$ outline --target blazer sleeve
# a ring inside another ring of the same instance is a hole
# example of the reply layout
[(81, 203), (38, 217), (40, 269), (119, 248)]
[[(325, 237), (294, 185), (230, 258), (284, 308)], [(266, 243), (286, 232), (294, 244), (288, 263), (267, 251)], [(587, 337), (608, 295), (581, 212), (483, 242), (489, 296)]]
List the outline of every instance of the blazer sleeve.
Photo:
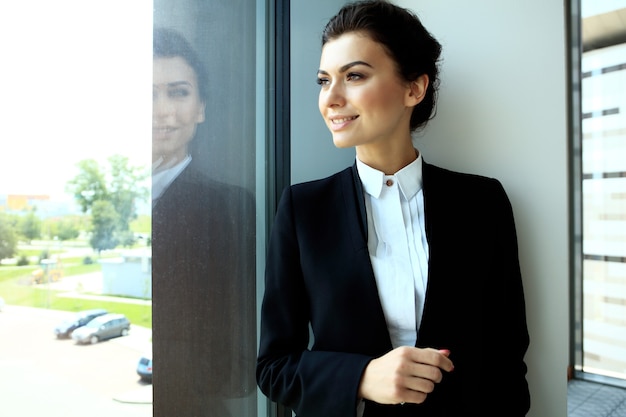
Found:
[(493, 373), (488, 379), (492, 385), (494, 397), (500, 398), (503, 404), (508, 404), (510, 416), (525, 416), (530, 407), (530, 396), (526, 378), (527, 368), (524, 359), (530, 340), (526, 322), (525, 300), (518, 254), (517, 236), (512, 206), (500, 182), (494, 181), (495, 189), (494, 196), (496, 212), (493, 213), (493, 236), (495, 236), (492, 273), (490, 285), (493, 292), (493, 305), (489, 308), (491, 313), (482, 317), (490, 317), (492, 331), (489, 336), (492, 340), (489, 345), (494, 347), (496, 361), (493, 367)]
[(262, 392), (272, 400), (292, 408), (298, 416), (311, 417), (356, 416), (358, 386), (363, 372), (372, 357), (356, 353), (313, 350), (309, 348), (310, 336), (309, 326), (311, 305), (302, 269), (299, 238), (296, 225), (298, 221), (294, 212), (292, 189), (288, 187), (281, 197), (270, 239), (266, 266), (264, 295), (261, 311), (261, 326), (260, 343), (256, 374), (258, 384)]
[(529, 409), (530, 399), (526, 377), (527, 369), (524, 359), (529, 343), (515, 223), (511, 203), (501, 183), (495, 179), (453, 172), (430, 166), (424, 172), (424, 190), (430, 254), (428, 287), (424, 315), (420, 329), (418, 347), (445, 347), (451, 350), (450, 358), (455, 365), (454, 371), (448, 374), (426, 401), (434, 408), (448, 410), (446, 415), (490, 415), (525, 416)]

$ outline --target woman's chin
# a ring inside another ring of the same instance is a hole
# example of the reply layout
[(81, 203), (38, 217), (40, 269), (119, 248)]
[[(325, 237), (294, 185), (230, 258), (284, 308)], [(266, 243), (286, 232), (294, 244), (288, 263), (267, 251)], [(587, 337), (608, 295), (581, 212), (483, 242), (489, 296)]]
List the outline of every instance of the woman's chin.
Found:
[(347, 148), (354, 147), (355, 144), (351, 141), (348, 141), (342, 138), (339, 138), (335, 136), (333, 138), (333, 143), (336, 148), (343, 149)]

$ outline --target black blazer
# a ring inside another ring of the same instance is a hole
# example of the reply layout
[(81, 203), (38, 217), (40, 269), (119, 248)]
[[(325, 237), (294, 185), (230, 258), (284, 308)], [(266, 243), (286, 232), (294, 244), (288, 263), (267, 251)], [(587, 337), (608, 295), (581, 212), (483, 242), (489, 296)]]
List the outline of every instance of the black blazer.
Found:
[[(347, 417), (355, 415), (360, 378), (369, 361), (386, 353), (392, 348), (367, 248), (367, 224), (362, 187), (354, 166), (325, 179), (292, 186), (285, 190), (278, 208), (269, 246), (262, 308), (260, 348), (257, 363), (257, 382), (262, 391), (271, 399), (292, 408), (299, 417)], [(524, 358), (529, 342), (515, 228), (511, 205), (501, 184), (496, 180), (473, 175), (457, 173), (423, 163), (423, 178), (426, 230), (429, 247), (429, 268), (426, 301), (417, 342), (418, 347), (447, 348), (455, 367), (421, 405), (384, 406), (367, 401), (365, 416), (523, 416), (528, 412), (530, 402)]]
[(154, 417), (191, 416), (228, 416), (223, 400), (239, 397), (251, 398), (254, 404), (255, 383), (254, 378), (254, 366), (256, 355), (255, 269), (255, 210), (251, 195), (241, 188), (217, 182), (205, 176), (201, 167), (196, 167), (193, 161), (166, 190), (153, 207), (152, 273), (153, 279), (153, 370)]

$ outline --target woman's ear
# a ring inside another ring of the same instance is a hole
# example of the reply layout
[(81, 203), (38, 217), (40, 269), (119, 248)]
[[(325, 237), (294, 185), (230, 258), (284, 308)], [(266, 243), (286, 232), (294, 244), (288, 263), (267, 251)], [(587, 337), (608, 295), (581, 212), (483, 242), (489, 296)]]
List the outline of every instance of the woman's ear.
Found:
[(407, 107), (413, 107), (420, 103), (423, 99), (426, 93), (429, 83), (429, 79), (427, 74), (423, 74), (414, 81), (410, 82), (409, 89), (407, 92), (406, 101)]
[(205, 110), (206, 106), (204, 102), (203, 101), (199, 107), (196, 122), (197, 123), (199, 124), (204, 122), (205, 120)]

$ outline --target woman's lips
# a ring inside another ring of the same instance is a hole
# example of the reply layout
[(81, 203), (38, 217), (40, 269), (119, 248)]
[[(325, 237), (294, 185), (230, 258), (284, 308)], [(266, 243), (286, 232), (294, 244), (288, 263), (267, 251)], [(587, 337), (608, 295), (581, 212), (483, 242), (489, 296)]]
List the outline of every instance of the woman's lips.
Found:
[(165, 134), (166, 133), (170, 133), (174, 131), (175, 129), (175, 128), (168, 126), (164, 126), (166, 127), (153, 127), (153, 132), (157, 133), (161, 133)]
[(329, 119), (330, 121), (330, 127), (333, 131), (337, 131), (342, 129), (344, 128), (358, 118), (358, 116), (343, 116), (339, 117), (335, 116)]
[(159, 139), (164, 138), (168, 138), (171, 134), (177, 130), (177, 128), (169, 126), (163, 126), (161, 127), (153, 127), (152, 130), (153, 138)]

